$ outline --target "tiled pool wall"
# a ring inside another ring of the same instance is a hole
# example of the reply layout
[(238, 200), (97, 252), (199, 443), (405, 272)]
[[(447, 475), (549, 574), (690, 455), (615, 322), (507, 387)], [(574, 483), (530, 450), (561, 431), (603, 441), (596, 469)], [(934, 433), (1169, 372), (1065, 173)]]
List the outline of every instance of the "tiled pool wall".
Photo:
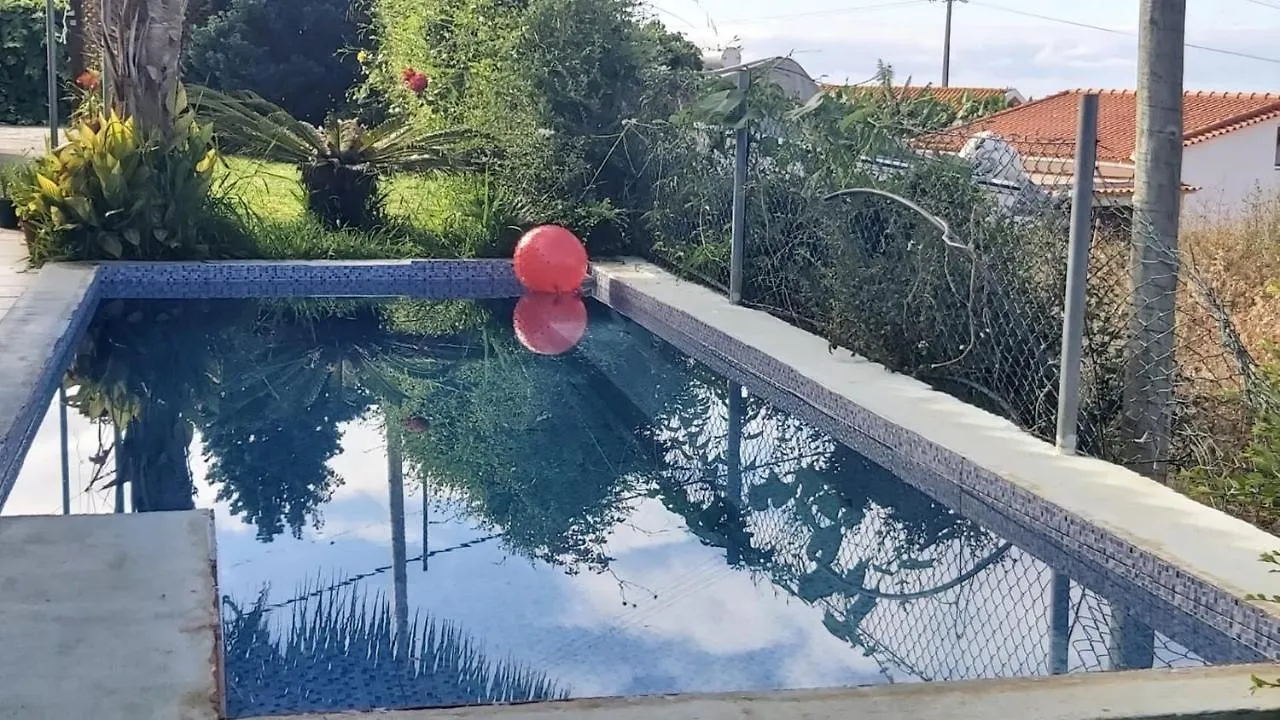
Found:
[(645, 313), (629, 317), (688, 356), (694, 357), (720, 375), (748, 389), (754, 395), (846, 445), (944, 505), (1038, 558), (1052, 569), (1109, 601), (1113, 608), (1165, 634), (1211, 664), (1264, 660), (1262, 652), (1255, 657), (1242, 657), (1238, 643), (1224, 632), (1205, 632), (1205, 625), (1192, 615), (1144, 589), (1101, 570), (1098, 566), (993, 504), (970, 493), (959, 484), (892, 449), (849, 424), (840, 421), (782, 387), (756, 375), (696, 338)]
[[(1138, 619), (1190, 635), (1194, 651), (1210, 660), (1229, 652), (1219, 639), (1198, 637), (1191, 616), (1273, 659), (1280, 656), (1280, 622), (1266, 611), (1012, 483), (992, 471), (868, 411), (781, 361), (634, 286), (612, 265), (595, 267), (595, 295), (604, 303), (775, 404), (847, 444), (949, 506), (1028, 550), (1090, 589), (1129, 605)], [(520, 292), (507, 260), (452, 261), (117, 263), (48, 266), (0, 324), (0, 444), (0, 503), (7, 496), (39, 421), (100, 299), (122, 298), (405, 295), (463, 298), (508, 297)], [(1094, 567), (1101, 566), (1132, 583), (1145, 597), (1140, 597)], [(1143, 617), (1155, 607), (1159, 617)]]
[[(604, 303), (661, 336), (680, 335), (693, 344), (683, 349), (701, 359), (716, 358), (717, 370), (753, 379), (753, 385), (772, 388), (785, 409), (808, 407), (801, 416), (817, 422), (819, 427), (956, 510), (1037, 554), (1060, 548), (1067, 554), (1065, 572), (1088, 567), (1069, 556), (1100, 565), (1162, 601), (1260, 652), (1266, 659), (1280, 658), (1280, 619), (1260, 607), (1212, 584), (1057, 505), (1019, 487), (994, 472), (903, 427), (884, 420), (777, 359), (678, 308), (661, 301), (629, 283), (627, 274), (603, 265), (596, 270), (596, 294)], [(1257, 547), (1258, 553), (1272, 548)]]

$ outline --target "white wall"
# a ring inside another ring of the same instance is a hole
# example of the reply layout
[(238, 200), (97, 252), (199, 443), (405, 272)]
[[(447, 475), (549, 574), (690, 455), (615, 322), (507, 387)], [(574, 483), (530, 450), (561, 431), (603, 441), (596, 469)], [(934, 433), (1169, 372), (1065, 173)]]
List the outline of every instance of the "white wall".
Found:
[(1275, 168), (1277, 132), (1280, 127), (1280, 119), (1260, 123), (1201, 143), (1185, 147), (1183, 157), (1182, 182), (1201, 188), (1184, 200), (1184, 216), (1189, 218), (1207, 215), (1219, 215), (1240, 210), (1256, 188), (1261, 187), (1265, 191), (1280, 192), (1280, 171)]

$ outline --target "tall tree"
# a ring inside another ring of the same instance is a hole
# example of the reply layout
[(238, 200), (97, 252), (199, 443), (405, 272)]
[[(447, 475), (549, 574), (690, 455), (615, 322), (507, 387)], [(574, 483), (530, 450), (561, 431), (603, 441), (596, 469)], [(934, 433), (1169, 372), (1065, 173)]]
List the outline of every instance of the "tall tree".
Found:
[(103, 0), (103, 61), (107, 94), (113, 108), (125, 116), (132, 117), (143, 129), (169, 134), (184, 102), (180, 89), (182, 47), (187, 0)]

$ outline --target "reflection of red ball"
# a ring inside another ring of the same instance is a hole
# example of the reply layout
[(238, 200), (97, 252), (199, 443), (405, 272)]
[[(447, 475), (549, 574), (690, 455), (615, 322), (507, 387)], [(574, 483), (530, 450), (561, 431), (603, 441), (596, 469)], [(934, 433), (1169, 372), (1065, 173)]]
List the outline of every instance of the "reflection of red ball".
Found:
[(520, 298), (516, 305), (514, 313), (514, 326), (517, 339), (527, 348), (536, 353), (546, 355), (556, 355), (572, 349), (584, 335), (587, 323), (587, 312), (583, 299), (573, 294), (530, 293)]
[(550, 293), (564, 293), (578, 290), (588, 273), (588, 256), (582, 243), (570, 230), (554, 225), (543, 225), (530, 230), (521, 237), (515, 249), (513, 260), (515, 275), (528, 291)]

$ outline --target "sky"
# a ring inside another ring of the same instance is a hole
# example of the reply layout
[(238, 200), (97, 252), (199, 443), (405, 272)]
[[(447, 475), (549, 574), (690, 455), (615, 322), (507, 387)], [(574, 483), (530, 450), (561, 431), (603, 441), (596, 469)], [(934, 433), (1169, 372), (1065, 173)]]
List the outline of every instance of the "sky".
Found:
[[(940, 83), (945, 11), (944, 3), (927, 0), (788, 0), (783, 4), (761, 0), (650, 0), (649, 11), (669, 27), (705, 47), (741, 46), (745, 60), (782, 55), (792, 55), (815, 79), (828, 82), (863, 82), (874, 74), (878, 59), (893, 66), (896, 78), (918, 85)], [(967, 0), (954, 5), (951, 69), (952, 86), (1012, 87), (1031, 98), (1070, 88), (1122, 89), (1135, 87), (1138, 0), (1075, 0), (1069, 3), (1046, 0)], [(1187, 0), (1187, 43), (1226, 52), (1187, 47), (1184, 86), (1189, 90), (1280, 92), (1280, 0)], [(1229, 53), (1257, 56), (1262, 59), (1241, 57)]]

